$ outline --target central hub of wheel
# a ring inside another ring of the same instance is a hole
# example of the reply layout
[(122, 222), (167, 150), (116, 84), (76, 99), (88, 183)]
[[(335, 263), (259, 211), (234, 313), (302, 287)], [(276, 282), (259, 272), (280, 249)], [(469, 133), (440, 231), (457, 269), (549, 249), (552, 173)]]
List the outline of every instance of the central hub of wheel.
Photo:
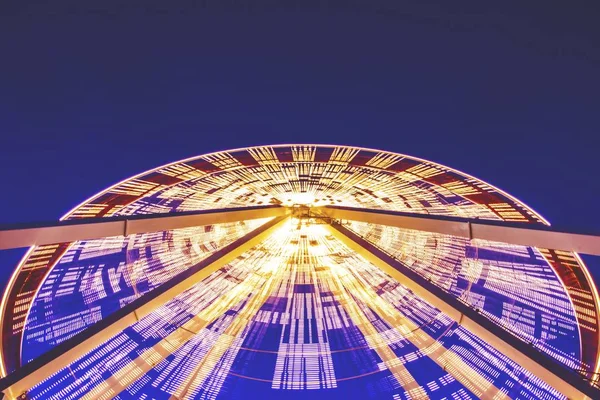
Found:
[(311, 207), (308, 206), (303, 204), (295, 204), (290, 207), (291, 211), (291, 216), (294, 218), (303, 219), (310, 218), (311, 216), (310, 211)]

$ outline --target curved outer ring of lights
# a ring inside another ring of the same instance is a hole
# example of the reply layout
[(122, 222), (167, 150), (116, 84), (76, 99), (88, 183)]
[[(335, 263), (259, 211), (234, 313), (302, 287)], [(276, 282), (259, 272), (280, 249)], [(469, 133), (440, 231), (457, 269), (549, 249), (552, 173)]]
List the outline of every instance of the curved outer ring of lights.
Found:
[[(353, 149), (386, 154), (403, 157), (432, 165), (450, 171), (459, 175), (487, 185), (509, 199), (510, 199), (544, 223), (549, 226), (549, 222), (537, 212), (520, 200), (499, 188), (471, 175), (441, 164), (417, 157), (377, 149), (351, 146), (324, 144), (280, 144), (278, 145), (264, 145), (231, 149), (203, 154), (168, 163), (140, 173), (120, 181), (90, 197), (71, 209), (61, 217), (60, 221), (66, 220), (77, 210), (124, 183), (168, 167), (205, 157), (218, 154), (263, 148), (295, 147), (337, 148)], [(31, 246), (13, 272), (2, 296), (0, 304), (0, 373), (2, 377), (7, 375), (4, 358), (3, 337), (4, 317), (9, 296), (16, 278), (35, 247)], [(573, 253), (583, 271), (592, 291), (594, 302), (596, 308), (597, 326), (600, 327), (600, 297), (593, 279), (582, 259), (577, 253)], [(600, 346), (596, 358), (596, 364), (594, 371), (597, 375), (600, 371)], [(569, 298), (573, 307), (573, 302), (565, 284), (558, 278)], [(41, 286), (44, 277), (36, 290), (36, 295)], [(50, 266), (47, 273), (51, 271), (54, 266)], [(29, 309), (26, 317), (27, 321)]]

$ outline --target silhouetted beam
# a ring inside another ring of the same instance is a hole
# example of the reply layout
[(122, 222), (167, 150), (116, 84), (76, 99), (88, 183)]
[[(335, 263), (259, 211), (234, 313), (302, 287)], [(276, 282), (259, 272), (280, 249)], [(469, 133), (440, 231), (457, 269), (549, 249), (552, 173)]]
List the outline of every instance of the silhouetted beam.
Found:
[(46, 224), (26, 225), (0, 226), (0, 250), (38, 245), (50, 244), (95, 239), (114, 236), (126, 236), (132, 234), (170, 230), (198, 226), (233, 222), (285, 215), (289, 211), (285, 208), (280, 206), (261, 206), (257, 207), (234, 208), (163, 214), (158, 214), (69, 220)]
[(593, 255), (600, 255), (600, 235), (593, 235), (558, 231), (544, 225), (462, 218), (418, 214), (390, 211), (332, 206), (314, 207), (312, 212), (320, 213), (334, 219), (350, 220), (416, 230), (491, 241), (557, 250), (571, 251)]
[(420, 275), (358, 235), (337, 223), (326, 226), (334, 236), (371, 263), (378, 267), (409, 289), (418, 297), (440, 310), (462, 326), (550, 385), (570, 399), (600, 399), (600, 389), (591, 386), (583, 377), (552, 359), (547, 355), (521, 340), (475, 310)]
[(266, 223), (203, 260), (108, 316), (69, 339), (61, 343), (48, 352), (33, 360), (11, 374), (0, 380), (0, 391), (10, 398), (15, 398), (58, 371), (66, 367), (96, 347), (135, 323), (178, 295), (202, 280), (253, 247), (259, 244), (275, 231), (280, 228), (288, 217), (280, 216)]

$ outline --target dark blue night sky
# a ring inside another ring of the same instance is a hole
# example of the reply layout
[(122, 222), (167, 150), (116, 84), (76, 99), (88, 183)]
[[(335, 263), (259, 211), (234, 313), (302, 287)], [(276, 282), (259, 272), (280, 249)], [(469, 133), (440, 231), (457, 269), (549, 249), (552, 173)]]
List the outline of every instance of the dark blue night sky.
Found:
[[(246, 1), (164, 2), (99, 2), (94, 6), (62, 1), (46, 5), (32, 1), (1, 5), (0, 12), (0, 223), (54, 220), (91, 195), (124, 178), (168, 162), (213, 151), (250, 145), (298, 142), (344, 144), (378, 148), (429, 159), (470, 173), (515, 195), (559, 227), (599, 232), (600, 225), (598, 163), (600, 144), (600, 31), (597, 2), (526, 8), (521, 4), (457, 3), (438, 5), (430, 1)], [(22, 251), (13, 251), (0, 254), (2, 286)]]

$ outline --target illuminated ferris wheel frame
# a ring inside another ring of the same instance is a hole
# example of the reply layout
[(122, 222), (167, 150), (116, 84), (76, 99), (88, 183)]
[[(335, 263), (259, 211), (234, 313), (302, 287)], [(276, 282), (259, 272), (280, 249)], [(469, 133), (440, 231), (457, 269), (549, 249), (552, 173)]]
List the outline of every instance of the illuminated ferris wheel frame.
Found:
[[(366, 259), (400, 281), (417, 295), (498, 349), (569, 398), (599, 397), (600, 391), (595, 384), (600, 363), (596, 354), (595, 376), (586, 379), (509, 333), (479, 313), (403, 266), (391, 257), (340, 224), (341, 220), (356, 221), (456, 236), (471, 239), (479, 239), (540, 248), (574, 252), (584, 271), (593, 293), (596, 309), (600, 309), (597, 290), (587, 270), (576, 253), (600, 255), (600, 236), (558, 231), (545, 226), (498, 221), (427, 215), (385, 210), (325, 205), (265, 206), (245, 207), (165, 214), (93, 218), (67, 220), (76, 210), (124, 183), (167, 167), (200, 158), (194, 157), (148, 171), (118, 183), (82, 203), (64, 216), (59, 223), (31, 226), (13, 226), (0, 230), (0, 250), (5, 249), (33, 246), (12, 276), (2, 300), (1, 310), (3, 319), (11, 287), (23, 264), (35, 246), (168, 230), (212, 224), (250, 220), (269, 217), (273, 219), (204, 260), (196, 269), (176, 276), (166, 283), (59, 345), (49, 352), (9, 374), (6, 370), (3, 350), (0, 368), (4, 378), (0, 383), (0, 390), (10, 396), (16, 396), (64, 367), (96, 346), (102, 339), (117, 333), (138, 320), (263, 240), (288, 218), (317, 218), (326, 222), (330, 233)], [(547, 224), (545, 220), (520, 201), (492, 186), (488, 185), (533, 214), (541, 221)], [(270, 148), (298, 146), (335, 147), (316, 145), (281, 145)], [(467, 174), (443, 167), (443, 168), (475, 180)], [(372, 152), (387, 153), (370, 149), (357, 149)], [(435, 165), (440, 165), (411, 157), (416, 160)], [(243, 151), (248, 149), (236, 149), (228, 152)]]

